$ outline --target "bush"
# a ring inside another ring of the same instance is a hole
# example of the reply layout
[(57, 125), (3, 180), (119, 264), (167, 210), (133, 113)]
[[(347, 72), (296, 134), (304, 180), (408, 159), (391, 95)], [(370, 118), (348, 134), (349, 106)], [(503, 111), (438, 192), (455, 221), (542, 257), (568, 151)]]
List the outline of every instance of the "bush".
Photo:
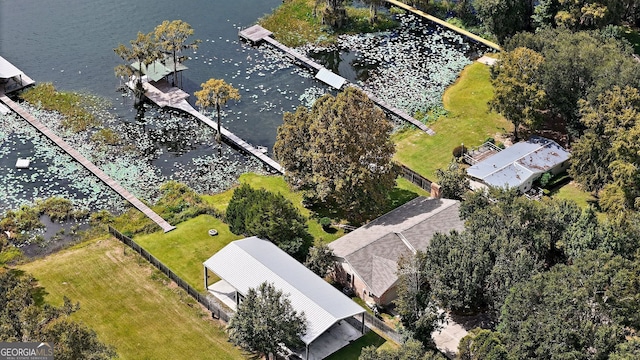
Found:
[(326, 217), (321, 217), (323, 218), (319, 219), (319, 223), (323, 228), (327, 228), (331, 226), (332, 222), (330, 218)]
[(488, 143), (495, 144), (495, 139), (493, 137), (489, 137), (485, 139), (485, 143)]
[(36, 202), (36, 211), (40, 214), (44, 214), (50, 217), (52, 221), (62, 221), (74, 217), (74, 212), (73, 203), (69, 200), (64, 198), (58, 197), (51, 197), (44, 200), (40, 200)]
[(548, 172), (546, 172), (540, 177), (539, 181), (540, 187), (545, 188), (549, 183), (552, 178), (552, 174)]
[(256, 236), (268, 239), (285, 251), (299, 260), (304, 259), (308, 252), (312, 239), (307, 230), (306, 220), (300, 213), (293, 203), (280, 194), (275, 194), (263, 189), (254, 189), (245, 184), (235, 190), (226, 211), (226, 221), (229, 225), (231, 232), (248, 236)]
[(466, 149), (463, 144), (454, 148), (452, 153), (455, 158), (457, 159), (461, 157), (465, 154), (466, 150)]

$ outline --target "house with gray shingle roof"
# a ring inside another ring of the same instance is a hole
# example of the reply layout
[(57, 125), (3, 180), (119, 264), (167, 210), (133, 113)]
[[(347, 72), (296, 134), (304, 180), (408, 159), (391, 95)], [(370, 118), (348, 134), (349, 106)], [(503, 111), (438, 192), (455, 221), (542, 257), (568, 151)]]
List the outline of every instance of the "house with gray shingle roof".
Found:
[(491, 187), (497, 187), (518, 188), (520, 192), (524, 193), (531, 189), (533, 182), (542, 176), (546, 171), (556, 175), (565, 171), (569, 165), (570, 153), (554, 141), (543, 137), (533, 136), (529, 140), (517, 143), (475, 164), (467, 169), (467, 174), (472, 179), (472, 188)]
[(329, 244), (338, 260), (337, 277), (344, 285), (352, 288), (358, 296), (367, 302), (372, 302), (382, 305), (388, 304), (397, 297), (396, 286), (398, 279), (396, 274), (398, 261), (401, 256), (414, 253), (418, 250), (425, 251), (435, 233), (448, 233), (452, 230), (462, 231), (465, 227), (459, 216), (459, 202), (455, 200), (418, 197)]

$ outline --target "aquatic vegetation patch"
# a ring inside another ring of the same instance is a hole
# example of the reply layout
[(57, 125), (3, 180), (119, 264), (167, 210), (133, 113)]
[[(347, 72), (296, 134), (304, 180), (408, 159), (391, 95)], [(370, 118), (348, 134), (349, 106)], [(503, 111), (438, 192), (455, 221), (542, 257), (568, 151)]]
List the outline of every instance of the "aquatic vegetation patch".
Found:
[(25, 91), (20, 95), (23, 99), (44, 109), (56, 111), (64, 115), (64, 119), (62, 122), (63, 127), (74, 132), (84, 131), (97, 124), (94, 114), (85, 108), (92, 104), (88, 101), (92, 98), (84, 97), (77, 93), (67, 92), (57, 92), (52, 83), (41, 83)]
[(342, 35), (337, 38), (336, 45), (329, 47), (307, 46), (299, 49), (322, 61), (323, 57), (314, 54), (335, 52), (355, 54), (349, 65), (359, 76), (358, 69), (365, 69), (364, 76), (350, 80), (369, 90), (386, 102), (405, 111), (409, 114), (421, 118), (425, 115), (442, 106), (442, 96), (446, 88), (455, 81), (462, 69), (471, 62), (471, 58), (484, 50), (476, 46), (472, 47), (466, 39), (456, 33), (429, 23), (412, 14), (399, 14), (398, 18), (401, 24), (398, 28), (391, 31), (370, 34)]

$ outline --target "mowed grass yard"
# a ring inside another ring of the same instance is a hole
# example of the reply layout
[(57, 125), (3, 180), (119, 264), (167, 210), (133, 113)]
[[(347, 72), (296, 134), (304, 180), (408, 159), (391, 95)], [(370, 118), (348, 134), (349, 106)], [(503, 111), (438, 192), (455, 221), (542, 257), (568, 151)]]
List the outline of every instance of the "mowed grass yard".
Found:
[(489, 67), (476, 61), (466, 67), (461, 73), (457, 81), (447, 89), (443, 97), (444, 106), (449, 114), (440, 118), (430, 126), (436, 133), (433, 137), (417, 129), (404, 130), (393, 135), (393, 139), (396, 144), (396, 160), (431, 180), (436, 182), (435, 171), (440, 168), (444, 169), (452, 161), (452, 150), (463, 143), (467, 148), (482, 144), (487, 138), (513, 131), (513, 125), (496, 112), (489, 112), (487, 103), (493, 97), (493, 90), (490, 80), (490, 71)]
[[(175, 272), (179, 276), (198, 290), (204, 290), (203, 270), (202, 263), (222, 248), (232, 241), (242, 238), (242, 236), (231, 233), (227, 224), (217, 218), (207, 215), (201, 215), (177, 225), (177, 229), (165, 234), (161, 231), (150, 234), (137, 236), (133, 239)], [(300, 209), (301, 213), (308, 218), (309, 231), (316, 241), (323, 242), (331, 242), (344, 234), (343, 230), (338, 229), (333, 233), (326, 232), (318, 222), (318, 218), (313, 216), (312, 212), (302, 206), (302, 193), (291, 191), (282, 176), (269, 176), (247, 173), (240, 176), (240, 182), (248, 184), (255, 188), (263, 188), (273, 192), (280, 193)], [(405, 179), (398, 179), (398, 185), (390, 195), (392, 201), (389, 206), (396, 207), (419, 195), (428, 196), (428, 193)], [(221, 193), (204, 198), (223, 214), (226, 209), (233, 193), (232, 189)], [(212, 228), (218, 230), (218, 236), (208, 236), (208, 230)], [(216, 282), (216, 278), (212, 277), (210, 283)]]
[(33, 275), (47, 292), (46, 301), (56, 305), (62, 305), (63, 295), (80, 304), (80, 310), (71, 316), (95, 330), (102, 341), (115, 347), (121, 359), (245, 359), (244, 354), (228, 342), (222, 325), (214, 320), (183, 291), (169, 283), (167, 278), (134, 252), (115, 239), (104, 239), (91, 241), (18, 267)]

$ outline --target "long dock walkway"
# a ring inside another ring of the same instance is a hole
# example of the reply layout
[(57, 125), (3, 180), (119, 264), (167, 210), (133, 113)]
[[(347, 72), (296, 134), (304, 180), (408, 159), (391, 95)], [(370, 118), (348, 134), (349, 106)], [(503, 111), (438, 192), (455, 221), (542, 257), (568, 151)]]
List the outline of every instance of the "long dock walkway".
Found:
[[(145, 90), (145, 96), (151, 101), (161, 107), (168, 107), (180, 110), (190, 114), (217, 131), (217, 123), (213, 121), (192, 107), (187, 100), (189, 94), (177, 88), (169, 86), (165, 81), (154, 83), (149, 82), (147, 78), (143, 78), (143, 86)], [(221, 126), (221, 135), (231, 143), (257, 158), (274, 170), (284, 175), (284, 169), (280, 164), (245, 141), (227, 129)], [(131, 81), (126, 84), (133, 89), (134, 83)]]
[[(270, 36), (273, 33), (259, 25), (254, 25), (239, 32), (239, 36), (253, 43), (257, 43), (264, 41), (279, 49), (283, 52), (290, 58), (298, 61), (307, 67), (318, 72), (325, 71), (333, 74), (327, 69), (321, 65), (279, 42)], [(430, 135), (436, 134), (432, 129), (428, 128), (425, 124), (414, 118), (402, 110), (395, 107), (387, 103), (373, 94), (369, 91), (363, 89), (355, 84), (348, 84), (363, 91), (377, 105), (384, 110), (398, 117), (403, 120), (412, 124)], [(317, 73), (315, 77), (323, 81), (323, 77), (319, 77)], [(335, 78), (339, 76), (334, 74)]]
[(46, 136), (101, 180), (162, 228), (165, 233), (175, 229), (175, 227), (171, 225), (151, 209), (139, 200), (91, 162), (85, 157), (69, 145), (60, 137), (55, 134), (48, 128), (19, 105), (6, 96), (4, 93), (0, 92), (0, 100), (22, 117), (44, 135)]
[(385, 0), (389, 3), (393, 5), (404, 9), (414, 13), (431, 21), (456, 32), (469, 38), (473, 40), (481, 43), (496, 50), (501, 51), (502, 49), (499, 45), (470, 32), (451, 24), (450, 24), (443, 20), (433, 16), (418, 9), (414, 7), (401, 2), (397, 0)]

